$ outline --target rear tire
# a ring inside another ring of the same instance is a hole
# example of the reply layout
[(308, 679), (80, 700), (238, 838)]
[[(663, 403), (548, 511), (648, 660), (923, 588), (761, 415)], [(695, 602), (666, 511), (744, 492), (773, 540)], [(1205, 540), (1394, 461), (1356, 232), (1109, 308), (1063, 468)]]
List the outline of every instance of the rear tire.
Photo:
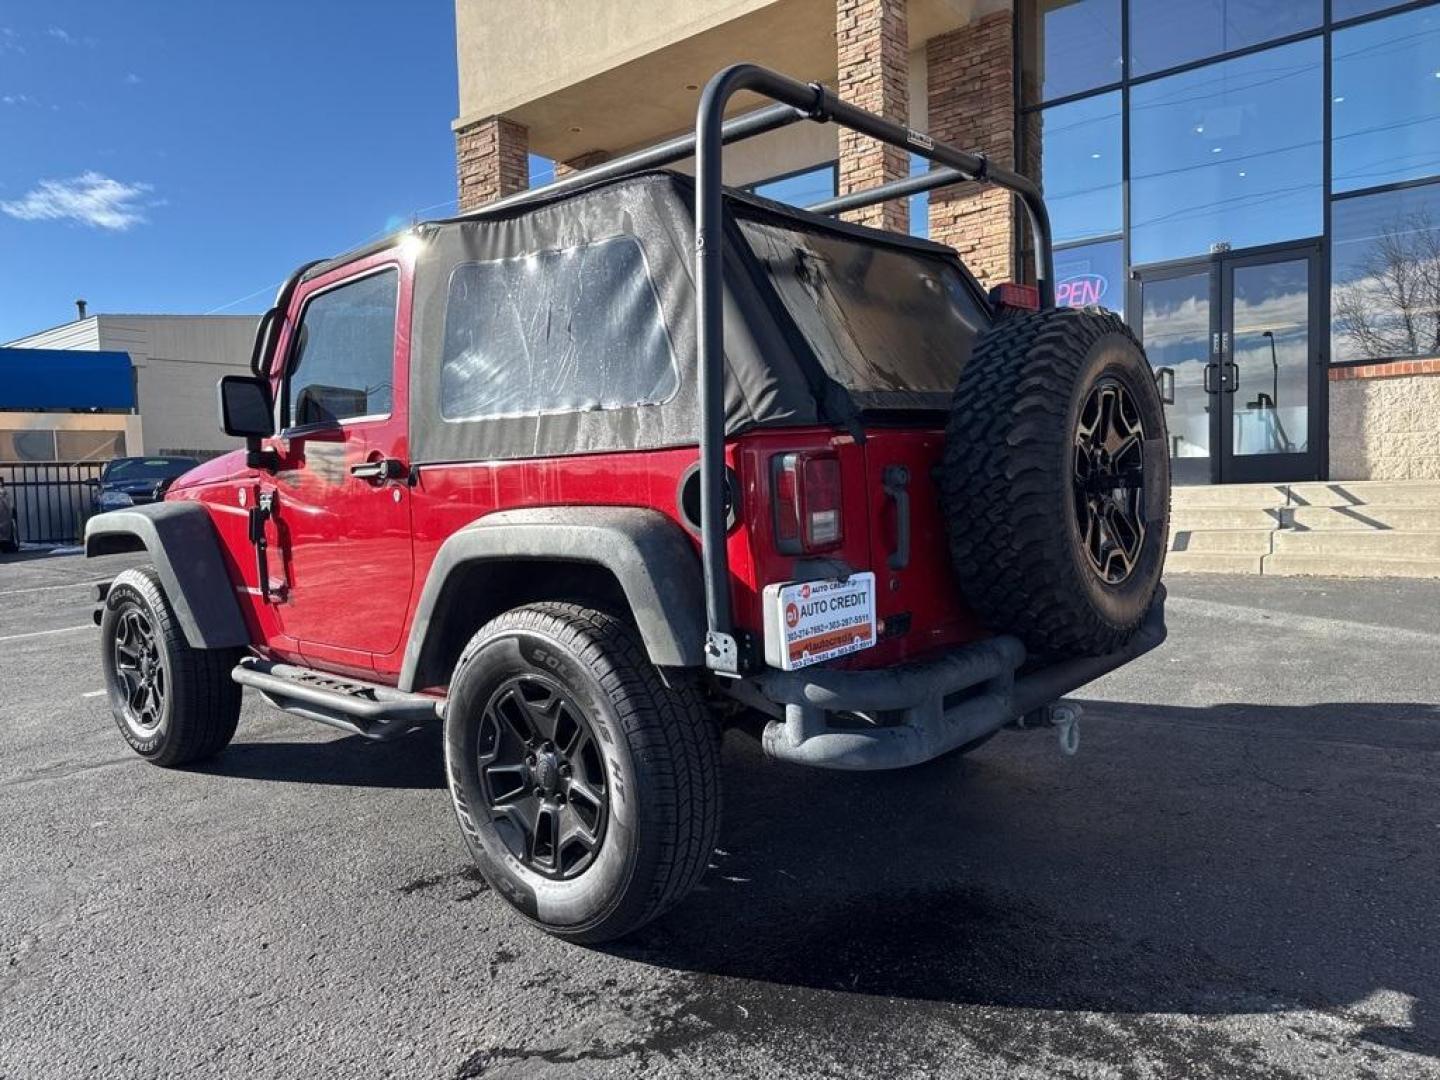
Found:
[(136, 752), (157, 766), (176, 767), (215, 755), (229, 743), (236, 731), (241, 705), (241, 688), (230, 676), (240, 652), (232, 649), (214, 650), (193, 648), (188, 644), (153, 567), (139, 567), (122, 572), (110, 585), (101, 622), (102, 662), (112, 712), (124, 738)]
[(719, 768), (714, 726), (694, 688), (675, 678), (667, 682), (651, 664), (634, 630), (613, 615), (569, 603), (537, 603), (510, 611), (491, 621), (472, 638), (456, 667), (445, 712), (445, 753), (450, 792), (467, 846), (488, 883), (526, 918), (561, 938), (591, 944), (612, 940), (637, 929), (680, 901), (702, 877), (719, 830)]
[(1127, 326), (1112, 311), (1059, 309), (1023, 314), (998, 322), (982, 337), (963, 372), (952, 404), (940, 487), (952, 558), (966, 600), (994, 630), (1017, 635), (1032, 651), (1053, 655), (1096, 655), (1119, 649), (1143, 621), (1158, 589), (1168, 542), (1169, 466), (1163, 408), (1145, 354)]

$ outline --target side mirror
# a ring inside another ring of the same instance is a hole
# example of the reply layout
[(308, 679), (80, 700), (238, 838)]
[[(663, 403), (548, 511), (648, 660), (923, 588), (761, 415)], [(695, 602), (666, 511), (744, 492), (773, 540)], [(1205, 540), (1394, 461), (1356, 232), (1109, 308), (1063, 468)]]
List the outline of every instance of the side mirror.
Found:
[(218, 383), (220, 428), (228, 435), (256, 439), (274, 434), (274, 425), (269, 383), (266, 379), (254, 376), (226, 375)]

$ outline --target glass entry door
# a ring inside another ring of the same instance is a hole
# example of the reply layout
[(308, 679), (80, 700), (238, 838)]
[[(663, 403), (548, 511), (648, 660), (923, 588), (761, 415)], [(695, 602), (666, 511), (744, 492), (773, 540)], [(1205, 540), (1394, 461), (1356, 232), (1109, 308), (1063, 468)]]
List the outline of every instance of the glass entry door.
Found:
[(1320, 293), (1318, 244), (1244, 254), (1225, 253), (1201, 261), (1134, 271), (1130, 309), (1155, 373), (1165, 406), (1174, 483), (1277, 482), (1320, 478), (1316, 421), (1323, 407), (1323, 350), (1316, 300)]

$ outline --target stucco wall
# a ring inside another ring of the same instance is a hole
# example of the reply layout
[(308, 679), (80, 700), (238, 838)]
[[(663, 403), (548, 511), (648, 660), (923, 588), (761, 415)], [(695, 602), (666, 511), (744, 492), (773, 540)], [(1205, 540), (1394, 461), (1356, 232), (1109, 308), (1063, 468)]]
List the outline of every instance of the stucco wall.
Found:
[(1336, 480), (1395, 479), (1440, 479), (1440, 374), (1423, 374), (1382, 378), (1354, 379), (1330, 382), (1330, 477)]

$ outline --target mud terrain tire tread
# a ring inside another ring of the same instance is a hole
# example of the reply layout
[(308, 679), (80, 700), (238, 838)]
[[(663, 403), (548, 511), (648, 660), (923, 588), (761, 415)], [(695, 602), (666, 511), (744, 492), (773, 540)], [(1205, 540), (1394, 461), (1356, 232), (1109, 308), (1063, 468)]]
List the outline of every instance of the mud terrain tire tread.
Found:
[[(1143, 598), (1121, 621), (1106, 617), (1090, 600), (1075, 551), (1074, 526), (1063, 511), (1071, 503), (1066, 489), (1071, 480), (1067, 459), (1077, 387), (1093, 348), (1107, 335), (1118, 335), (1145, 362), (1138, 342), (1119, 316), (1106, 310), (1061, 308), (1014, 315), (998, 323), (980, 339), (960, 379), (951, 407), (939, 488), (948, 531), (950, 554), (966, 600), (992, 629), (1017, 635), (1033, 652), (1052, 655), (1102, 654), (1119, 648), (1141, 624), (1159, 579), (1168, 521), (1156, 522), (1160, 548), (1145, 572), (1153, 579)], [(1148, 406), (1162, 429), (1147, 432), (1147, 439), (1165, 436), (1158, 395), (1146, 369), (1139, 392), (1154, 395)]]

